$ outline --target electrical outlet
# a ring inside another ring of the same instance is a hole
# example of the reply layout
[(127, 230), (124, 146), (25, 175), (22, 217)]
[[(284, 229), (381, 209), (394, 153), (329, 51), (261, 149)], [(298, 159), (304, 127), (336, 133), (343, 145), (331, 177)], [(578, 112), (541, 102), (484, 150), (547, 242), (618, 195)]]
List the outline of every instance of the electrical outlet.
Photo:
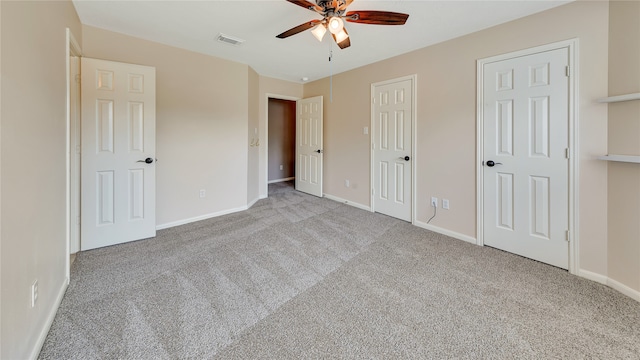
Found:
[(283, 168), (283, 165), (280, 165), (279, 167), (279, 171), (280, 169), (282, 172)]
[(345, 187), (349, 188), (350, 186), (350, 182), (347, 178), (345, 181)]
[(449, 200), (447, 199), (443, 199), (442, 202), (442, 208), (448, 210), (449, 210)]
[(205, 189), (201, 189), (199, 192), (199, 197), (201, 198), (205, 198), (206, 196), (206, 191)]
[(436, 197), (431, 197), (431, 205), (432, 207), (436, 207), (437, 209), (438, 205), (438, 198)]
[(31, 288), (31, 306), (32, 308), (35, 307), (38, 297), (38, 283), (37, 278), (32, 285)]

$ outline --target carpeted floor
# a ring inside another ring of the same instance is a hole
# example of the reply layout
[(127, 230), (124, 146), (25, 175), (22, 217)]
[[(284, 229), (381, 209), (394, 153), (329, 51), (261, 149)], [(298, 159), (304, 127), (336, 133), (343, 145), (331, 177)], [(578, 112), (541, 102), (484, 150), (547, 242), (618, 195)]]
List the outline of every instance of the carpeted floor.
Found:
[(42, 350), (40, 359), (205, 359), (402, 358), (565, 359), (640, 359), (640, 303), (609, 288), (574, 276), (562, 270), (487, 247), (480, 247), (433, 233), (399, 220), (293, 191), (289, 182), (269, 185), (269, 196), (246, 211), (160, 231), (156, 238), (80, 253), (71, 268), (71, 282)]

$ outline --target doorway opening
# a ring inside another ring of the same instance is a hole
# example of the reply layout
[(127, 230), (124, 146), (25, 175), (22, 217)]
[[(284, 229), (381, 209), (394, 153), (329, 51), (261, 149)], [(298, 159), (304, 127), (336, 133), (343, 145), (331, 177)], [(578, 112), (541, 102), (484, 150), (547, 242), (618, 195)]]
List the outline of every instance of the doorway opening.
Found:
[(295, 151), (296, 129), (296, 101), (292, 100), (274, 98), (268, 97), (268, 103), (267, 158), (267, 184), (295, 180)]

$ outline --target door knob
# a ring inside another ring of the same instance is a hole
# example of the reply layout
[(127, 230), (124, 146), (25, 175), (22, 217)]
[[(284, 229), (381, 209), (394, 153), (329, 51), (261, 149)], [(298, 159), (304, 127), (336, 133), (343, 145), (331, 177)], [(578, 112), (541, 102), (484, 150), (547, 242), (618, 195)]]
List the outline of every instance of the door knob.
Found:
[(322, 150), (319, 149), (314, 152), (321, 153), (322, 153)]
[(139, 160), (136, 162), (143, 162), (147, 164), (149, 164), (153, 163), (154, 159), (149, 157), (144, 160)]
[(400, 160), (409, 161), (410, 159), (410, 157), (408, 156), (404, 156), (406, 157), (399, 157)]
[(502, 163), (491, 161), (493, 160), (490, 160), (486, 162), (486, 164), (488, 167), (492, 167), (496, 165), (502, 165)]

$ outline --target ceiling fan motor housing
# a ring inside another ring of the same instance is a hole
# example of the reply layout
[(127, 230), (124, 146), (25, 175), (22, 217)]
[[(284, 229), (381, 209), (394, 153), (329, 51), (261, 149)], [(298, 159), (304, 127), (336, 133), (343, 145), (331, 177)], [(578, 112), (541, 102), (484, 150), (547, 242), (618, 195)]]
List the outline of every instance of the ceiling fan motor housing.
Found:
[(347, 4), (345, 0), (339, 0), (335, 1), (331, 0), (317, 0), (317, 5), (323, 9), (323, 12), (317, 11), (326, 18), (329, 18), (335, 16), (343, 16), (346, 11)]

